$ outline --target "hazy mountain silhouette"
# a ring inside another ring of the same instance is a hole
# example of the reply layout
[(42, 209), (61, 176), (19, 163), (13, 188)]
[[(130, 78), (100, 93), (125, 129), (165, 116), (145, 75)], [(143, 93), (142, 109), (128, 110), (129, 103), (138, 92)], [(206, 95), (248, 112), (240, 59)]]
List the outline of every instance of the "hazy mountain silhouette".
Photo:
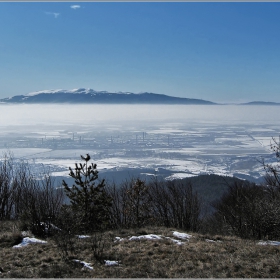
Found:
[(49, 90), (33, 92), (25, 95), (20, 95), (2, 99), (0, 101), (7, 103), (87, 103), (128, 104), (188, 104), (209, 105), (216, 103), (199, 99), (185, 98), (175, 97), (162, 94), (151, 93), (147, 92), (137, 94), (129, 92), (123, 92), (113, 93), (105, 91), (96, 91), (92, 89), (88, 89), (80, 88), (81, 89), (67, 90)]
[(258, 101), (252, 101), (254, 102), (243, 103), (240, 105), (280, 105), (280, 103), (272, 102)]

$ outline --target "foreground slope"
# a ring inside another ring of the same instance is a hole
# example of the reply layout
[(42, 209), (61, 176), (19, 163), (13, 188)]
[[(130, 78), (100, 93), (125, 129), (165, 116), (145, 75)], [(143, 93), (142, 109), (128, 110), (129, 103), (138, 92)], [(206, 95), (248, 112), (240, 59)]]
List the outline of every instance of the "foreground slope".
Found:
[(62, 239), (48, 238), (47, 243), (31, 244), (18, 248), (13, 247), (15, 235), (12, 231), (12, 223), (10, 231), (6, 226), (6, 231), (0, 230), (1, 249), (0, 254), (0, 278), (115, 278), (279, 278), (279, 246), (267, 245), (256, 240), (242, 240), (236, 237), (206, 235), (182, 232), (172, 228), (159, 228), (153, 227), (141, 229), (112, 231), (86, 236), (66, 236)]

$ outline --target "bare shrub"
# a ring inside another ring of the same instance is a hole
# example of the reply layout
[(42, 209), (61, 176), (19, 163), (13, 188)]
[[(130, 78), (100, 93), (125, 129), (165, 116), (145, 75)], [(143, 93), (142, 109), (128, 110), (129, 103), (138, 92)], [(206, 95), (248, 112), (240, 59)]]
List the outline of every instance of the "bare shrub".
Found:
[(126, 203), (125, 209), (124, 209), (129, 220), (127, 225), (131, 227), (136, 227), (138, 228), (145, 225), (149, 224), (151, 217), (152, 219), (151, 212), (151, 206), (152, 200), (149, 191), (149, 187), (145, 183), (145, 182), (137, 178), (132, 184), (126, 191), (127, 198)]
[(33, 176), (27, 177), (20, 194), (21, 204), (22, 202), (21, 209), (22, 213), (20, 214), (20, 218), (22, 222), (22, 227), (31, 230), (35, 235), (42, 236), (49, 236), (53, 234), (53, 231), (56, 231), (56, 226), (54, 225), (56, 222), (62, 206), (64, 199), (64, 194), (63, 189), (55, 187), (54, 181), (49, 174), (45, 174), (41, 181), (36, 180)]
[(76, 252), (76, 246), (75, 241), (77, 238), (76, 234), (79, 234), (79, 224), (77, 220), (76, 221), (77, 217), (74, 214), (70, 206), (71, 205), (63, 205), (60, 210), (59, 214), (56, 221), (57, 229), (57, 230), (53, 236), (53, 240), (54, 240), (57, 246), (59, 253), (63, 260), (68, 260), (72, 257), (73, 257)]
[(102, 232), (95, 232), (90, 238), (93, 257), (95, 259), (102, 264), (104, 264), (104, 261), (106, 258), (105, 252), (108, 250), (108, 243), (106, 239), (105, 234)]
[(14, 180), (15, 174), (15, 170), (13, 158), (11, 154), (4, 154), (3, 159), (0, 165), (0, 220), (8, 220), (12, 218), (14, 207), (15, 198), (14, 194), (18, 189), (19, 188), (18, 184)]
[(264, 169), (266, 173), (265, 180), (266, 185), (268, 186), (277, 188), (280, 192), (280, 136), (278, 141), (274, 138), (272, 138), (272, 143), (271, 141), (270, 147), (275, 157), (275, 162), (271, 164), (263, 162), (265, 161), (263, 160), (262, 162)]
[(150, 183), (150, 194), (152, 198), (152, 211), (154, 216), (156, 217), (157, 225), (161, 226), (170, 227), (172, 226), (171, 209), (169, 203), (169, 192), (167, 186), (166, 188), (166, 183), (160, 182), (156, 179), (154, 181)]
[(108, 187), (108, 192), (112, 199), (111, 218), (111, 223), (113, 227), (118, 228), (123, 228), (140, 227), (151, 224), (153, 220), (152, 211), (152, 199), (150, 195), (149, 185), (148, 185), (143, 181), (138, 178), (136, 179), (132, 178), (132, 179), (125, 181), (119, 186), (113, 185)]
[(150, 190), (150, 194), (152, 198), (153, 214), (156, 218), (158, 225), (163, 225), (169, 227), (175, 227), (181, 229), (193, 231), (198, 231), (200, 224), (200, 217), (201, 213), (202, 205), (201, 201), (196, 193), (194, 193), (191, 184), (184, 184), (181, 182), (176, 182), (172, 181), (168, 182), (160, 182), (154, 181), (151, 185)]
[(64, 199), (64, 194), (62, 189), (57, 189), (54, 184), (54, 180), (49, 173), (43, 174), (43, 178), (41, 180), (34, 177), (30, 170), (29, 165), (24, 162), (14, 162), (12, 154), (4, 154), (3, 160), (0, 166), (0, 220), (4, 220), (17, 219), (21, 220), (23, 230), (24, 229), (30, 229), (33, 233), (41, 236), (51, 234), (52, 224), (55, 220), (60, 210)]
[(63, 260), (68, 260), (73, 257), (76, 252), (76, 246), (75, 241), (76, 237), (73, 233), (69, 232), (61, 231), (62, 232), (57, 232), (53, 237), (58, 249), (58, 251), (60, 255)]
[(131, 179), (133, 180), (123, 182), (118, 188), (115, 184), (108, 188), (110, 196), (112, 197), (112, 208), (111, 219), (113, 224), (118, 228), (141, 227), (150, 225), (154, 225), (179, 228), (187, 230), (196, 231), (199, 229), (201, 212), (201, 201), (196, 193), (193, 192), (191, 185), (185, 185), (181, 183), (169, 182), (160, 182), (156, 180), (147, 184), (139, 179)]
[(121, 228), (125, 227), (126, 221), (126, 217), (124, 209), (125, 209), (124, 205), (125, 197), (125, 193), (123, 188), (118, 186), (114, 183), (106, 187), (107, 192), (110, 197), (111, 197), (112, 201), (112, 205), (110, 209), (110, 223), (113, 228)]
[(215, 216), (229, 226), (228, 233), (237, 235), (243, 238), (258, 238), (258, 239), (276, 236), (280, 226), (280, 220), (279, 216), (280, 212), (279, 203), (279, 197), (275, 191), (270, 188), (262, 186), (259, 186), (253, 183), (237, 183), (230, 186), (227, 193), (219, 200), (213, 203), (213, 205), (216, 210)]

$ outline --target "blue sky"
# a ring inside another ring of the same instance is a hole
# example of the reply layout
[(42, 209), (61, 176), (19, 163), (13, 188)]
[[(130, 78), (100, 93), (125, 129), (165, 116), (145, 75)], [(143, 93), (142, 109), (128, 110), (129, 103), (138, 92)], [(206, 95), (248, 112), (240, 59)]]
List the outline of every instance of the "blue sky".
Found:
[(126, 91), (137, 93), (146, 91), (182, 97), (197, 98), (219, 102), (234, 102), (260, 100), (280, 102), (280, 3), (254, 2), (140, 2), (0, 2), (0, 98), (8, 97), (46, 89), (70, 89), (82, 87), (115, 92)]

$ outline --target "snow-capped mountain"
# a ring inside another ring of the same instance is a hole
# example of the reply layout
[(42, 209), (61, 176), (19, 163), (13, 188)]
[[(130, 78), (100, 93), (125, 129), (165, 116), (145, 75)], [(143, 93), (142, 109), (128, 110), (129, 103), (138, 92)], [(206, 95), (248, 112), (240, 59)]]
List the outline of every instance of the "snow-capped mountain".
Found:
[(199, 99), (182, 98), (165, 95), (161, 94), (151, 93), (146, 92), (142, 93), (121, 92), (113, 93), (106, 91), (96, 91), (92, 89), (78, 88), (79, 89), (66, 90), (62, 89), (52, 90), (45, 90), (41, 91), (31, 92), (25, 95), (19, 95), (7, 98), (1, 99), (0, 102), (9, 103), (96, 103), (119, 104), (202, 104), (216, 104), (212, 102)]

